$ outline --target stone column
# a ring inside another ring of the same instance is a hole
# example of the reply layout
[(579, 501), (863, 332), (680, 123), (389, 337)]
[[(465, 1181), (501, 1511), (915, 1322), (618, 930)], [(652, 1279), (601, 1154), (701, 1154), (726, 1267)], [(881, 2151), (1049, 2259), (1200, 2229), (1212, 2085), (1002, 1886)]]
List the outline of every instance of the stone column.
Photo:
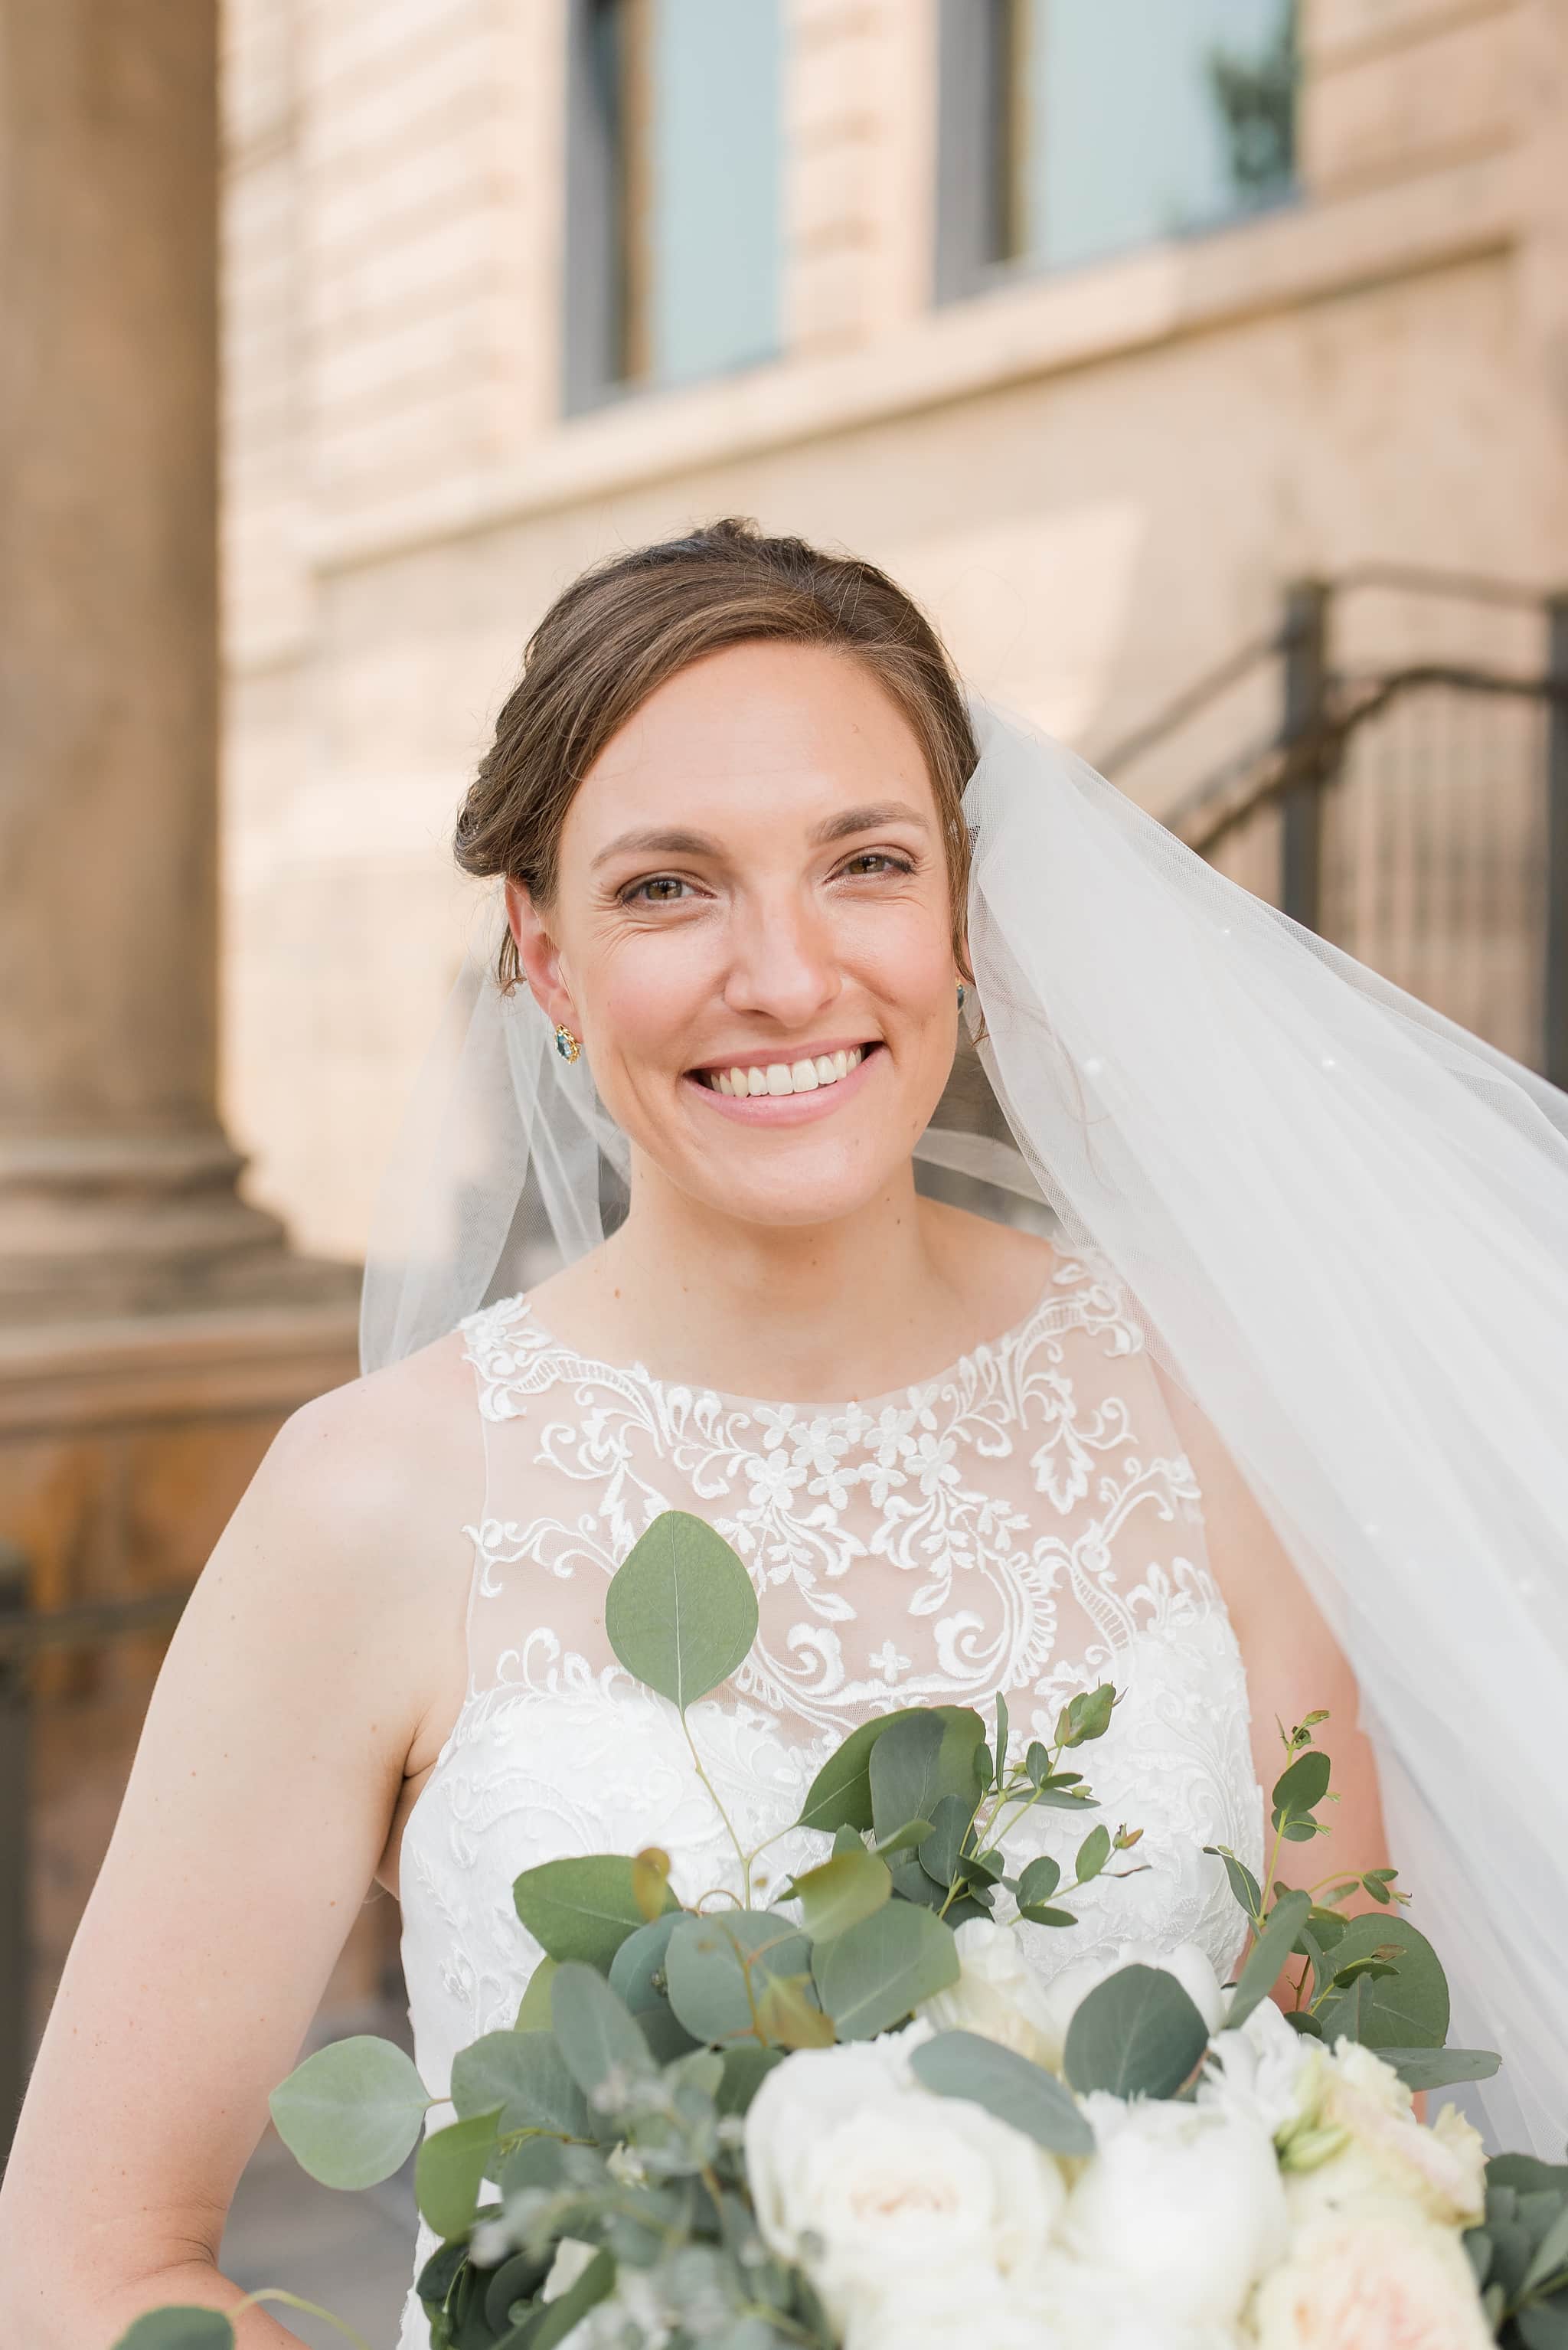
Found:
[(0, 1323), (164, 1309), (297, 1292), (299, 1274), (276, 1221), (242, 1201), (234, 1186), (243, 1163), (223, 1135), (216, 1109), (216, 321), (217, 164), (216, 5), (205, 0), (0, 0)]

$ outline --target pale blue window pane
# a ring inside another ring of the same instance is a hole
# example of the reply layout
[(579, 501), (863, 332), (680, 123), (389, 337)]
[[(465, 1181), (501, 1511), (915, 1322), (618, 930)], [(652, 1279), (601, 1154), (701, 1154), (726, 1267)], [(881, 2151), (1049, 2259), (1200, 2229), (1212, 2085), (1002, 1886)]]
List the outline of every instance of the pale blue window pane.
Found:
[(1292, 182), (1293, 11), (1290, 0), (1031, 0), (1024, 29), (1027, 128), (1022, 196), (1029, 255), (1046, 265), (1065, 265), (1219, 222), (1284, 194)]
[(733, 369), (767, 358), (777, 348), (780, 284), (780, 0), (656, 0), (653, 24), (649, 336), (652, 374), (662, 382), (680, 381)]

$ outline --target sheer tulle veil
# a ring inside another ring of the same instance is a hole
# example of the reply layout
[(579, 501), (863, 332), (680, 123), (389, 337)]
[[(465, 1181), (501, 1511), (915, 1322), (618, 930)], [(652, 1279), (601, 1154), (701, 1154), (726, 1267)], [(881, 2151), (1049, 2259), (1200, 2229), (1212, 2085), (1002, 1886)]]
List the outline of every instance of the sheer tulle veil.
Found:
[[(1482, 2097), (1495, 2136), (1560, 2159), (1568, 2128), (1568, 2040), (1559, 1987), (1568, 1952), (1568, 1776), (1556, 1741), (1568, 1718), (1568, 1097), (1227, 880), (1077, 758), (1022, 720), (971, 697), (981, 755), (964, 798), (973, 842), (971, 1016), (986, 1083), (950, 1091), (917, 1155), (1052, 1212), (1068, 1245), (1103, 1250), (1131, 1289), (1152, 1350), (1213, 1421), (1352, 1659), (1382, 1766), (1393, 1851), (1455, 1987), (1454, 2040), (1501, 2049), (1505, 2066)], [(626, 1144), (595, 1099), (586, 1063), (560, 1064), (545, 1017), (522, 991), (503, 997), (481, 945), (459, 982), (395, 1155), (366, 1273), (361, 1347), (368, 1369), (400, 1357), (597, 1240), (625, 1193)]]

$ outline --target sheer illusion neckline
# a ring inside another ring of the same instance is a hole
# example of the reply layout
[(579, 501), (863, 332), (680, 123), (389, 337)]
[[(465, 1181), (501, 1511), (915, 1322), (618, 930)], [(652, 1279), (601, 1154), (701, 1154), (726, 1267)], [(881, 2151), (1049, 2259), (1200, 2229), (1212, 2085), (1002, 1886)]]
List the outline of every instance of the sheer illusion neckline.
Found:
[(1027, 1338), (1052, 1303), (1058, 1275), (1067, 1260), (1054, 1250), (1046, 1283), (1024, 1315), (993, 1337), (982, 1341), (927, 1377), (866, 1396), (835, 1399), (761, 1397), (717, 1388), (707, 1383), (669, 1379), (653, 1373), (640, 1359), (618, 1365), (574, 1347), (543, 1321), (527, 1293), (520, 1293), (508, 1304), (529, 1326), (536, 1342), (585, 1376), (635, 1381), (665, 1402), (673, 1398), (697, 1398), (723, 1409), (759, 1414), (807, 1414), (815, 1419), (846, 1419), (859, 1414), (872, 1419), (886, 1408), (907, 1409), (970, 1379), (994, 1362), (1003, 1360)]

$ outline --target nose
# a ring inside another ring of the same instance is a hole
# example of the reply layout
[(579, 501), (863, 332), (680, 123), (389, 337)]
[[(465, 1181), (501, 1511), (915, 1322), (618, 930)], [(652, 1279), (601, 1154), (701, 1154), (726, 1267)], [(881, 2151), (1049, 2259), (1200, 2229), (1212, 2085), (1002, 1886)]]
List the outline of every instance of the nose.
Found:
[(826, 925), (792, 891), (751, 899), (739, 911), (732, 933), (731, 962), (724, 986), (724, 999), (731, 1011), (770, 1018), (783, 1028), (798, 1031), (811, 1025), (834, 1001), (839, 990), (839, 976)]

